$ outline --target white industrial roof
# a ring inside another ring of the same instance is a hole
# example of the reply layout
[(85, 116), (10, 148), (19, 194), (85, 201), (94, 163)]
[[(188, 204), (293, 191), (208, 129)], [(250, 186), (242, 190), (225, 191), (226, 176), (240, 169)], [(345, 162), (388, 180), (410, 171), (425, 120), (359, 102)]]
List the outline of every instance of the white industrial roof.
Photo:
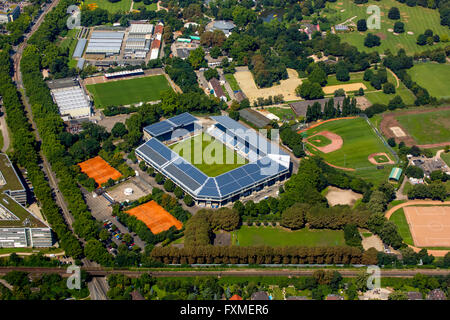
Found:
[(90, 108), (89, 102), (82, 88), (78, 86), (71, 87), (63, 88), (51, 90), (51, 92), (55, 101), (58, 106), (61, 115), (66, 114), (70, 110), (85, 108)]
[(152, 34), (153, 32), (154, 27), (153, 24), (131, 24), (130, 30), (129, 33), (131, 34), (135, 33), (144, 34)]

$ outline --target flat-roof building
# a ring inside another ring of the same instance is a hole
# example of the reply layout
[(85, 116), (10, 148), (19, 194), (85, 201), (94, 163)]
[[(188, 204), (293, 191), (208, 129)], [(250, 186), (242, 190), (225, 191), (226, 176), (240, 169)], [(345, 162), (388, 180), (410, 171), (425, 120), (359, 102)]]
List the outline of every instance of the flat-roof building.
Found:
[(122, 44), (125, 32), (121, 31), (93, 31), (86, 49), (86, 54), (101, 54), (110, 55), (119, 54)]
[(0, 4), (0, 23), (6, 23), (11, 22), (18, 18), (20, 14), (20, 6), (16, 4), (10, 4), (4, 2)]
[(68, 116), (73, 119), (85, 118), (91, 116), (91, 102), (76, 78), (66, 78), (64, 79), (60, 79), (49, 81), (47, 83), (54, 101), (57, 105), (61, 116)]
[(29, 247), (48, 247), (52, 246), (53, 242), (51, 230), (47, 224), (24, 207), (27, 202), (27, 193), (25, 188), (13, 165), (6, 154), (0, 153), (0, 248)]

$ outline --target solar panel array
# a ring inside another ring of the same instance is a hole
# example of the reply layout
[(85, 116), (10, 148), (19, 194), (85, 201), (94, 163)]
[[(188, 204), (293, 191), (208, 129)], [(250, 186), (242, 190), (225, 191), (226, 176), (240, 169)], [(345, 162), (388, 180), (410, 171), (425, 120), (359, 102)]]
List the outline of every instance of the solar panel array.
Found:
[[(249, 163), (225, 173), (215, 177), (208, 177), (197, 168), (170, 149), (156, 138), (152, 138), (135, 150), (138, 155), (157, 167), (157, 169), (187, 190), (198, 199), (204, 199), (221, 200), (242, 192), (243, 190), (252, 188), (284, 172), (287, 172), (289, 168), (270, 158), (267, 154), (262, 152), (253, 145), (246, 145), (230, 135), (215, 127), (211, 127), (209, 131), (214, 136), (224, 143), (231, 145), (235, 145), (240, 151), (246, 153), (251, 163)], [(194, 117), (187, 113), (167, 120), (151, 126), (154, 132), (162, 132), (168, 127), (176, 128), (175, 124), (180, 124), (189, 123)], [(230, 126), (248, 129), (227, 117), (222, 117), (220, 121)], [(268, 148), (277, 151), (273, 148)]]
[(168, 119), (148, 126), (143, 129), (154, 137), (162, 135), (172, 131), (179, 127), (188, 125), (194, 123), (198, 119), (188, 113), (183, 113)]

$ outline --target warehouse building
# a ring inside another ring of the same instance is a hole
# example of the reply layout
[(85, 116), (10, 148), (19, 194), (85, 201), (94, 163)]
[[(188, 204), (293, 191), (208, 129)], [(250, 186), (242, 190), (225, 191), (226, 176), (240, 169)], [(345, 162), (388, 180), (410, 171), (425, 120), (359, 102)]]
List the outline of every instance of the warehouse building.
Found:
[(58, 106), (60, 114), (64, 120), (85, 118), (91, 116), (91, 103), (83, 88), (82, 88), (77, 78), (66, 78), (64, 79), (60, 79), (49, 81), (47, 83), (54, 101)]
[(50, 228), (47, 224), (24, 207), (27, 202), (27, 193), (25, 188), (14, 167), (6, 154), (0, 153), (0, 248), (35, 247), (51, 247), (53, 244), (52, 233)]
[(99, 54), (107, 56), (118, 55), (120, 51), (125, 33), (121, 31), (93, 31), (86, 49), (86, 54), (92, 54), (97, 55)]

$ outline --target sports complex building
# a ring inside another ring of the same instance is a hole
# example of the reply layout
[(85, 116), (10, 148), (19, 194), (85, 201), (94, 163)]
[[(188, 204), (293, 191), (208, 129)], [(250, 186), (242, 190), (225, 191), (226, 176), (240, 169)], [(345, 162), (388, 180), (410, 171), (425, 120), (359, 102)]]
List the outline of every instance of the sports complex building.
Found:
[(45, 222), (24, 207), (27, 202), (27, 192), (22, 182), (7, 155), (0, 153), (0, 248), (29, 247), (51, 247), (53, 243), (51, 229)]
[[(278, 144), (270, 141), (262, 135), (254, 130), (246, 127), (226, 116), (211, 116), (211, 124), (205, 127), (200, 126), (198, 119), (188, 113), (184, 113), (174, 117), (148, 126), (144, 128), (144, 137), (147, 141), (136, 149), (137, 158), (144, 161), (158, 172), (169, 178), (193, 198), (197, 205), (202, 206), (218, 207), (228, 203), (272, 185), (289, 177), (291, 170), (291, 163), (289, 154), (281, 150)], [(168, 146), (191, 138), (200, 134), (208, 134), (216, 140), (245, 159), (247, 163), (214, 177), (208, 176), (173, 150)]]

